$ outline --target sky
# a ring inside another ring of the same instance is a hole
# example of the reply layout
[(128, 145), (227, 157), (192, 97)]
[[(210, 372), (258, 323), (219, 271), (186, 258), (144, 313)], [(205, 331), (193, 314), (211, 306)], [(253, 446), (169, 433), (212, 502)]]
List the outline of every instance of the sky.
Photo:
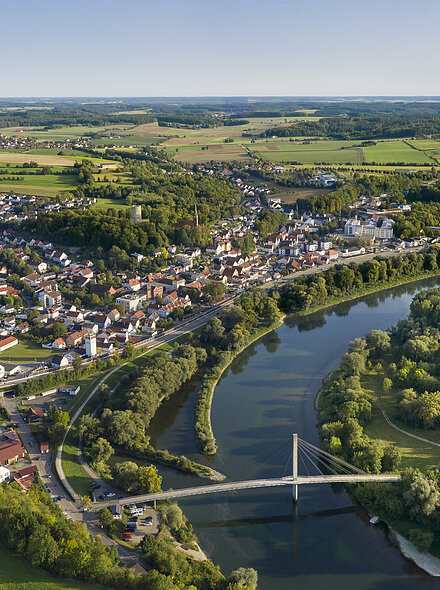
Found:
[(0, 97), (37, 96), (314, 96), (440, 95), (440, 39), (439, 32), (440, 0), (109, 0), (0, 0), (1, 43)]

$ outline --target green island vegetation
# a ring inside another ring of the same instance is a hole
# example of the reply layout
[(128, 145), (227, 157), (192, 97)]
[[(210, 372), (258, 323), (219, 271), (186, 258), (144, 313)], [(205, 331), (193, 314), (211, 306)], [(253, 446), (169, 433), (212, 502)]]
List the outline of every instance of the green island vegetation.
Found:
[[(102, 406), (95, 417), (87, 413), (81, 417), (78, 434), (82, 441), (85, 455), (94, 470), (104, 477), (112, 477), (117, 485), (127, 492), (136, 489), (141, 492), (150, 491), (143, 486), (138, 477), (143, 468), (132, 461), (115, 462), (110, 468), (108, 461), (116, 451), (117, 456), (126, 456), (140, 460), (148, 460), (203, 477), (219, 479), (223, 477), (210, 468), (183, 456), (178, 457), (166, 451), (156, 450), (149, 445), (148, 427), (161, 403), (173, 394), (196, 373), (199, 367), (205, 364), (207, 356), (203, 348), (189, 344), (175, 346), (170, 355), (162, 351), (158, 351), (147, 357), (138, 374), (133, 375), (134, 382), (125, 391), (119, 391), (110, 398), (110, 388), (106, 385), (101, 385), (98, 393)], [(130, 484), (120, 478), (120, 469), (129, 469), (137, 475)]]
[[(388, 334), (376, 329), (350, 343), (349, 351), (343, 356), (338, 370), (332, 374), (322, 392), (319, 402), (319, 427), (322, 443), (325, 449), (370, 473), (396, 471), (402, 463), (402, 480), (396, 484), (366, 484), (356, 488), (354, 494), (361, 504), (380, 516), (398, 532), (406, 536), (422, 551), (440, 555), (440, 532), (438, 515), (440, 509), (439, 436), (440, 416), (440, 388), (438, 354), (440, 343), (440, 290), (436, 288), (420, 292), (412, 300), (409, 316), (390, 329)], [(410, 436), (417, 435), (426, 439), (421, 441)], [(385, 421), (386, 416), (393, 424)]]

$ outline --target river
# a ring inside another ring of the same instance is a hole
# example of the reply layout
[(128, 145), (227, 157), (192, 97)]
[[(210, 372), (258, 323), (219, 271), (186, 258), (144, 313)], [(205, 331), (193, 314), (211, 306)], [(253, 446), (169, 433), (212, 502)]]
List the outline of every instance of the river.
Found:
[[(184, 499), (179, 502), (188, 518), (193, 523), (203, 549), (225, 574), (241, 566), (258, 569), (260, 590), (338, 590), (342, 587), (359, 590), (438, 588), (439, 584), (408, 561), (392, 546), (380, 529), (369, 524), (367, 515), (353, 502), (341, 486), (301, 486), (298, 506), (293, 505), (290, 488), (261, 489)], [(313, 402), (323, 377), (337, 367), (340, 357), (347, 349), (348, 342), (372, 329), (386, 329), (407, 315), (413, 295), (424, 288), (440, 285), (440, 280), (433, 278), (368, 296), (298, 319), (288, 318), (280, 328), (260, 339), (236, 358), (216, 389), (212, 409), (213, 428), (220, 450), (210, 464), (235, 480), (291, 474), (291, 435), (295, 432), (316, 446), (318, 438)], [(151, 431), (153, 441), (159, 447), (200, 460), (192, 433), (194, 400), (197, 383), (193, 382), (183, 391), (163, 405), (153, 421)], [(190, 476), (163, 469), (164, 489), (207, 483)], [(306, 466), (300, 464), (300, 473), (306, 474)]]

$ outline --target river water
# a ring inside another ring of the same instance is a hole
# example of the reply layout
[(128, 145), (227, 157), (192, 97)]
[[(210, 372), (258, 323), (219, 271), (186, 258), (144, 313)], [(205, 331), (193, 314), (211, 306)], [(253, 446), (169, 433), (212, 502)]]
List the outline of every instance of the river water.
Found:
[[(318, 485), (300, 487), (299, 504), (293, 505), (290, 488), (258, 489), (184, 499), (179, 502), (194, 527), (204, 551), (226, 574), (240, 566), (258, 569), (260, 590), (338, 590), (342, 588), (363, 590), (439, 588), (440, 582), (428, 576), (400, 555), (380, 529), (369, 524), (367, 515), (356, 506), (341, 486)], [(372, 329), (386, 329), (407, 315), (413, 295), (424, 288), (438, 286), (440, 281), (433, 278), (372, 295), (299, 319), (287, 318), (283, 326), (262, 338), (237, 357), (216, 388), (212, 409), (213, 428), (220, 450), (210, 464), (236, 480), (291, 474), (291, 436), (294, 432), (314, 445), (318, 444), (314, 399), (324, 376), (337, 367), (340, 357), (347, 349), (348, 342)], [(193, 435), (193, 410), (197, 383), (193, 382), (183, 391), (163, 405), (151, 425), (152, 440), (157, 446), (207, 462), (198, 455)], [(206, 483), (190, 476), (163, 469), (163, 489), (184, 487)], [(300, 473), (307, 474), (305, 465), (300, 464)]]

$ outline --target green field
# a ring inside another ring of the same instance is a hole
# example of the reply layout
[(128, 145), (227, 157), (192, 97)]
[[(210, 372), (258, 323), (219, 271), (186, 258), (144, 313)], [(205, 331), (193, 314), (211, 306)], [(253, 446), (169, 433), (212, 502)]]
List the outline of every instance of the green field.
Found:
[(408, 467), (419, 468), (424, 470), (440, 464), (440, 448), (418, 440), (399, 432), (388, 424), (381, 411), (382, 406), (392, 422), (407, 432), (420, 436), (436, 443), (440, 443), (440, 430), (417, 430), (408, 426), (400, 421), (397, 414), (397, 391), (383, 392), (383, 373), (377, 373), (371, 371), (362, 382), (372, 393), (377, 403), (371, 422), (363, 429), (371, 437), (393, 443), (399, 447), (402, 454), (402, 467)]
[(103, 198), (99, 198), (93, 208), (101, 210), (106, 210), (110, 208), (119, 209), (128, 209), (129, 207), (124, 201), (112, 199)]
[(56, 577), (41, 569), (32, 567), (30, 563), (24, 559), (19, 557), (5, 547), (0, 545), (0, 590), (96, 590), (104, 587), (96, 585), (92, 585), (77, 581), (60, 578)]
[(407, 143), (413, 147), (414, 149), (419, 150), (425, 154), (434, 164), (440, 164), (440, 141), (434, 140), (409, 140)]
[(43, 348), (29, 340), (22, 340), (15, 346), (0, 353), (0, 361), (7, 362), (27, 363), (44, 360), (50, 358), (54, 355), (54, 350)]
[(363, 148), (367, 162), (375, 162), (379, 164), (396, 163), (414, 164), (435, 163), (422, 151), (413, 148), (403, 141), (382, 141), (377, 143), (377, 145)]
[(77, 186), (76, 176), (72, 175), (48, 175), (44, 176), (37, 176), (34, 178), (25, 177), (22, 181), (0, 181), (0, 192), (7, 192), (11, 191), (15, 193), (39, 196), (55, 196), (59, 193), (65, 191), (73, 191)]
[(348, 141), (318, 140), (307, 143), (295, 141), (289, 141), (289, 138), (283, 139), (258, 140), (253, 144), (247, 146), (259, 156), (264, 159), (271, 162), (283, 162), (290, 163), (295, 162), (301, 164), (339, 164), (343, 163), (356, 164), (361, 164), (363, 161), (363, 155), (362, 148), (354, 147), (360, 142)]

